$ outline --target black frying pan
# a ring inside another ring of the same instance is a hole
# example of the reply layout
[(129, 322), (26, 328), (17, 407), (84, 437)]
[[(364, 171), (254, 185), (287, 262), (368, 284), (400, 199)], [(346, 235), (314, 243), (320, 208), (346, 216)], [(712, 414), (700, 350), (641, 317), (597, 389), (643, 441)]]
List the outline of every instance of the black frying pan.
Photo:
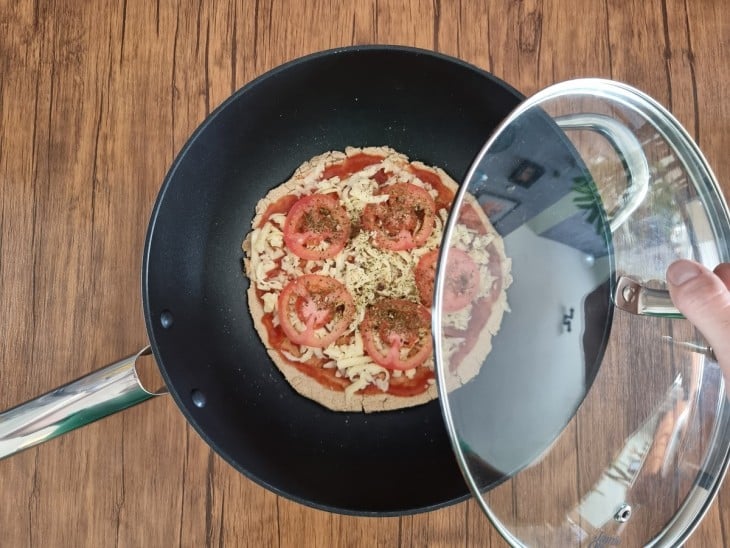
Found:
[[(198, 433), (234, 467), (269, 489), (303, 503), (338, 512), (391, 514), (429, 509), (465, 498), (469, 492), (460, 474), (442, 420), (438, 402), (406, 410), (374, 414), (332, 412), (294, 392), (271, 361), (255, 331), (246, 304), (247, 279), (243, 276), (241, 242), (251, 226), (255, 205), (268, 190), (286, 180), (302, 162), (327, 150), (343, 150), (347, 146), (388, 145), (414, 159), (442, 167), (459, 181), (493, 129), (521, 100), (521, 95), (500, 80), (470, 65), (435, 53), (401, 47), (357, 47), (319, 53), (276, 68), (240, 90), (209, 116), (183, 149), (168, 174), (154, 209), (146, 242), (143, 272), (144, 311), (152, 347), (170, 392)], [(167, 310), (175, 320), (170, 328), (163, 328), (160, 315)], [(194, 390), (205, 395), (206, 405), (200, 409), (193, 401)]]
[[(437, 401), (407, 410), (372, 414), (332, 412), (297, 394), (274, 366), (254, 329), (245, 298), (249, 281), (243, 276), (241, 242), (250, 228), (256, 203), (304, 161), (327, 150), (342, 150), (347, 146), (389, 146), (427, 164), (440, 166), (460, 181), (494, 127), (523, 100), (519, 93), (494, 77), (460, 61), (426, 51), (397, 47), (355, 47), (315, 54), (279, 67), (242, 88), (208, 117), (189, 140), (170, 169), (153, 210), (146, 241), (142, 271), (144, 312), (152, 349), (169, 391), (187, 418), (209, 445), (238, 470), (272, 491), (313, 507), (344, 513), (385, 515), (427, 510), (466, 498), (469, 493), (455, 460)], [(92, 394), (112, 376), (107, 368), (0, 415), (0, 452), (5, 455), (38, 442), (27, 426), (15, 427), (18, 415), (35, 413), (40, 406), (56, 409), (60, 397), (82, 408), (56, 421), (54, 436), (147, 397), (134, 387), (130, 396), (115, 394), (115, 407)], [(38, 426), (52, 414), (29, 421)], [(120, 371), (133, 362), (120, 362)]]

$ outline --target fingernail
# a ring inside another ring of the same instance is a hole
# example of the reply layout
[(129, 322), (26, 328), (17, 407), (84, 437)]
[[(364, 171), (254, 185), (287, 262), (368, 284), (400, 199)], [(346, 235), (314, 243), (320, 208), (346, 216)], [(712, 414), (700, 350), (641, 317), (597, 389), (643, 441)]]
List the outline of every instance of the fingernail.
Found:
[(667, 271), (667, 278), (670, 283), (675, 286), (680, 286), (701, 274), (701, 269), (694, 262), (683, 260), (679, 260), (670, 265)]

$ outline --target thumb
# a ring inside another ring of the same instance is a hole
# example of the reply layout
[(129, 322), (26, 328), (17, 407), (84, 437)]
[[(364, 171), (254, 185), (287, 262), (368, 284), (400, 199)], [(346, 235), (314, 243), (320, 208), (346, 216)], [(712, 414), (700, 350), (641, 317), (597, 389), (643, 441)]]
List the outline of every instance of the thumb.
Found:
[(719, 276), (700, 264), (687, 260), (680, 260), (671, 264), (667, 271), (667, 278), (670, 295), (674, 304), (685, 317), (701, 332), (715, 352), (726, 381), (726, 385), (730, 386), (730, 291), (726, 283), (730, 281), (720, 278), (728, 274), (727, 269), (722, 266), (717, 269)]

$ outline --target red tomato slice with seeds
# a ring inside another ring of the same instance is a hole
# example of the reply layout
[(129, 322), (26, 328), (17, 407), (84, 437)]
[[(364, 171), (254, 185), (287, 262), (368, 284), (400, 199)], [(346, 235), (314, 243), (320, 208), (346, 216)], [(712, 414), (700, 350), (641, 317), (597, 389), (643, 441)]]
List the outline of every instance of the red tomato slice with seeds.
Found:
[[(475, 298), (479, 291), (479, 269), (473, 259), (463, 250), (456, 248), (450, 248), (448, 252), (447, 271), (445, 281), (442, 307), (445, 312), (453, 312), (463, 309)], [(425, 254), (419, 261), (414, 271), (416, 284), (421, 301), (424, 305), (432, 306), (435, 278), (435, 273), (438, 257), (438, 250), (434, 250)]]
[(373, 242), (377, 247), (394, 251), (407, 250), (423, 245), (433, 231), (436, 209), (434, 200), (426, 190), (418, 186), (408, 183), (396, 183), (377, 190), (376, 195), (388, 195), (388, 199), (382, 203), (368, 204), (364, 209), (362, 219), (362, 227), (375, 233)]
[(422, 305), (408, 300), (387, 298), (377, 301), (366, 310), (360, 329), (365, 350), (370, 357), (378, 364), (389, 369), (405, 370), (414, 368), (423, 364), (432, 353), (431, 328), (431, 316), (429, 310)]
[(278, 299), (278, 313), (281, 327), (288, 338), (294, 343), (312, 347), (325, 348), (338, 339), (347, 329), (355, 314), (355, 306), (351, 295), (343, 284), (331, 277), (313, 274), (297, 278), (284, 287)]
[(290, 209), (284, 225), (284, 241), (288, 248), (299, 257), (308, 260), (320, 260), (333, 257), (343, 249), (350, 236), (351, 224), (348, 214), (334, 196), (321, 194), (302, 196)]

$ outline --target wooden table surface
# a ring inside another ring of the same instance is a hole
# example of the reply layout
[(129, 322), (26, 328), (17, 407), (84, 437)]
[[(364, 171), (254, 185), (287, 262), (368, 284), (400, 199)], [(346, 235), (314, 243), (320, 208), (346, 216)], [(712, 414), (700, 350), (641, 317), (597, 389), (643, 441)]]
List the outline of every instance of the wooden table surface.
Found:
[[(137, 350), (146, 343), (139, 277), (147, 219), (164, 175), (189, 134), (227, 96), (253, 78), (283, 62), (314, 51), (350, 44), (389, 43), (422, 47), (450, 54), (485, 68), (528, 95), (556, 81), (583, 76), (599, 76), (625, 81), (646, 91), (669, 108), (696, 138), (725, 190), (730, 194), (730, 13), (724, 0), (543, 1), (535, 0), (364, 0), (353, 2), (328, 0), (156, 1), (0, 0), (0, 408), (7, 408)], [(157, 399), (0, 462), (0, 546), (459, 546), (505, 546), (473, 501), (415, 516), (380, 518), (345, 517), (313, 510), (273, 495), (239, 474), (207, 447), (185, 420), (170, 397)], [(727, 482), (688, 547), (722, 546), (730, 523), (730, 486)]]

